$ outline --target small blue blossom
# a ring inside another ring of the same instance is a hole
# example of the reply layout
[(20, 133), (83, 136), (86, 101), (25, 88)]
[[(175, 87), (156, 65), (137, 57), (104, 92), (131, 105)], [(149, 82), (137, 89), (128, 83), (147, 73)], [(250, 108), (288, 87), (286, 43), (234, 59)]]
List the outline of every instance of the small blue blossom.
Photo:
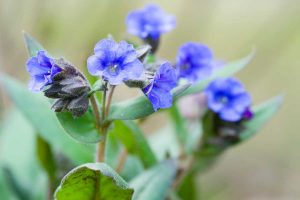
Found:
[(126, 19), (127, 30), (130, 34), (134, 35), (143, 39), (150, 38), (156, 40), (158, 40), (161, 34), (166, 33), (170, 31), (175, 28), (176, 24), (176, 21), (174, 16), (167, 14), (161, 9), (158, 6), (154, 5), (149, 5), (141, 9), (130, 12)]
[(166, 63), (161, 64), (159, 68), (155, 74), (153, 81), (147, 86), (143, 89), (143, 91), (148, 98), (152, 104), (155, 111), (156, 111), (161, 108), (167, 108), (172, 106), (172, 96), (171, 91), (177, 84), (177, 77), (175, 68), (168, 62), (164, 62)]
[(181, 46), (179, 49), (177, 57), (177, 65), (179, 69), (179, 78), (182, 78), (186, 79), (192, 83), (193, 83), (204, 78), (208, 76), (212, 73), (213, 67), (215, 63), (213, 59), (213, 54), (211, 50), (206, 46), (205, 45), (192, 42), (188, 42)]
[(37, 55), (28, 59), (26, 66), (27, 70), (31, 77), (30, 80), (29, 85), (29, 89), (36, 92), (43, 90), (46, 86), (52, 84), (52, 79), (57, 73), (61, 71), (59, 67), (54, 64), (53, 59), (48, 56), (45, 51), (38, 51)]
[(241, 120), (245, 115), (249, 115), (249, 108), (251, 104), (251, 98), (247, 91), (245, 90), (243, 86), (237, 79), (233, 78), (221, 78), (223, 79), (218, 79), (214, 81), (205, 89), (205, 93), (207, 98), (208, 108), (215, 112), (219, 114), (220, 118), (226, 121), (231, 121), (233, 122)]
[(97, 43), (94, 49), (94, 54), (88, 58), (87, 63), (89, 73), (95, 76), (102, 76), (103, 79), (108, 81), (112, 85), (117, 85), (122, 83), (127, 80), (134, 79), (138, 79), (142, 75), (143, 71), (143, 65), (139, 59), (137, 53), (132, 44), (128, 44), (127, 42), (123, 41), (117, 43), (111, 39), (103, 39)]

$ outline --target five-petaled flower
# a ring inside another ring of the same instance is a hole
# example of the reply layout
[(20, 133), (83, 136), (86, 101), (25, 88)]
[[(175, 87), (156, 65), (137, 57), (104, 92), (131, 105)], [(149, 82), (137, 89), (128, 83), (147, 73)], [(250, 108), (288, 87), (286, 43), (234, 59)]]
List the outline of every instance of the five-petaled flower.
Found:
[(245, 115), (249, 115), (250, 110), (249, 110), (251, 103), (251, 98), (250, 96), (243, 86), (237, 79), (233, 78), (224, 78), (220, 79), (215, 79), (205, 90), (205, 92), (207, 99), (208, 108), (215, 112), (219, 114), (220, 118), (226, 121), (231, 121), (233, 122), (241, 120)]
[(139, 37), (143, 39), (149, 39), (158, 40), (161, 34), (171, 31), (176, 25), (176, 21), (174, 16), (172, 15), (167, 14), (157, 6), (155, 5), (149, 5), (141, 9), (130, 12), (126, 19), (127, 29), (127, 31), (131, 34)]
[(192, 83), (193, 83), (204, 78), (208, 76), (212, 73), (213, 65), (214, 65), (213, 54), (211, 50), (206, 46), (202, 44), (191, 42), (187, 42), (180, 47), (177, 56), (177, 64), (179, 71), (179, 78), (182, 78), (187, 80)]
[(143, 65), (139, 59), (137, 53), (132, 44), (128, 44), (127, 42), (123, 41), (117, 43), (112, 39), (103, 39), (97, 43), (94, 49), (94, 54), (88, 58), (87, 63), (89, 73), (95, 76), (101, 76), (104, 80), (108, 81), (112, 85), (117, 85), (127, 80), (134, 79), (138, 79), (143, 72)]
[(167, 108), (172, 106), (172, 96), (171, 91), (177, 84), (177, 76), (175, 68), (168, 62), (164, 62), (164, 63), (160, 65), (159, 69), (157, 70), (151, 83), (143, 89), (143, 91), (150, 101), (155, 111), (161, 108)]
[(52, 83), (52, 79), (57, 73), (61, 71), (61, 70), (58, 66), (54, 64), (53, 59), (49, 57), (45, 51), (38, 51), (36, 56), (29, 58), (26, 64), (26, 66), (27, 70), (30, 75), (29, 89), (36, 92), (39, 91), (43, 90), (46, 86), (51, 84)]

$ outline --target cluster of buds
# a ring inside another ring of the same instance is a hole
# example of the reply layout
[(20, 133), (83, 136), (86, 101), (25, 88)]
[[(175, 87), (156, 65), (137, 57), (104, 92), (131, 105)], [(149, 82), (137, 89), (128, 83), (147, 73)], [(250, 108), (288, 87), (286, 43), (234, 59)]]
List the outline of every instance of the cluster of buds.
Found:
[(44, 91), (45, 97), (56, 99), (52, 105), (52, 109), (57, 112), (67, 111), (73, 114), (71, 115), (78, 117), (82, 115), (87, 111), (89, 102), (88, 95), (89, 90), (90, 92), (90, 87), (88, 82), (82, 73), (71, 64), (62, 58), (59, 59), (53, 59), (55, 65), (59, 67), (62, 70), (52, 78), (52, 83), (49, 88)]

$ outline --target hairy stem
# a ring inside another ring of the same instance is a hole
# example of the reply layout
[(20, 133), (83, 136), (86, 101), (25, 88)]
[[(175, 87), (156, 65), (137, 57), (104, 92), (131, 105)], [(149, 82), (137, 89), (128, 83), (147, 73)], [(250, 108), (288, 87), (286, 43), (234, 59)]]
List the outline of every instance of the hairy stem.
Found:
[(96, 162), (104, 162), (105, 154), (106, 139), (106, 135), (105, 134), (103, 140), (100, 141), (97, 146), (97, 149)]
[(109, 115), (110, 107), (112, 101), (112, 97), (114, 92), (115, 86), (114, 85), (110, 87), (112, 88), (110, 88), (107, 101), (105, 113), (105, 117), (107, 117)]
[(102, 118), (101, 124), (103, 127), (103, 123), (105, 119), (106, 102), (106, 98), (107, 88), (108, 83), (106, 82), (105, 81), (104, 86), (105, 88), (103, 92), (102, 101), (102, 114), (101, 112)]
[(96, 119), (96, 128), (99, 129), (100, 127), (100, 121), (101, 123), (100, 114), (98, 108), (98, 106), (94, 95), (92, 95), (91, 97), (90, 95), (90, 100), (92, 107), (94, 115)]

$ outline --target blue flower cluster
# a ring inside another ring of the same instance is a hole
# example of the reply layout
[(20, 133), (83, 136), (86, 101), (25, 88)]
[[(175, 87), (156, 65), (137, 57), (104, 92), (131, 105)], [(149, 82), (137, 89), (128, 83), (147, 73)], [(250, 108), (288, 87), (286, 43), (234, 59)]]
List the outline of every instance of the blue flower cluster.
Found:
[(148, 86), (143, 89), (143, 93), (144, 92), (151, 102), (155, 111), (161, 108), (167, 108), (171, 106), (172, 106), (172, 97), (171, 90), (176, 87), (177, 83), (177, 76), (175, 68), (168, 62), (164, 62), (166, 63), (161, 64), (159, 68), (156, 72), (153, 81)]
[[(88, 70), (91, 75), (100, 77), (111, 85), (117, 85), (131, 81), (142, 81), (147, 84), (140, 87), (152, 104), (154, 109), (167, 108), (172, 105), (172, 97), (171, 90), (177, 85), (178, 79), (182, 78), (194, 83), (211, 75), (215, 63), (212, 51), (205, 45), (193, 42), (188, 42), (182, 45), (178, 51), (175, 68), (168, 62), (161, 63), (155, 73), (147, 82), (141, 79), (147, 72), (146, 63), (142, 63), (142, 60), (133, 45), (123, 41), (118, 43), (111, 39), (102, 39), (95, 46), (93, 55), (88, 58), (87, 63)], [(209, 85), (205, 91), (207, 98), (209, 108), (218, 114), (223, 120), (232, 121), (237, 121), (244, 117), (251, 117), (251, 112), (249, 109), (251, 102), (251, 98), (238, 80), (232, 78), (216, 80)], [(173, 29), (176, 24), (174, 16), (164, 13), (158, 6), (150, 5), (142, 9), (133, 11), (128, 16), (126, 21), (128, 32), (141, 38), (149, 42), (159, 40), (161, 34), (165, 33)], [(44, 90), (45, 86), (49, 85), (53, 83), (53, 77), (62, 70), (54, 62), (44, 51), (39, 51), (37, 55), (29, 59), (27, 63), (27, 70), (31, 76), (29, 88), (34, 91), (39, 91)], [(73, 76), (77, 73), (75, 69)], [(152, 49), (152, 53), (156, 52)]]
[(207, 98), (207, 102), (209, 109), (219, 114), (220, 118), (226, 121), (231, 121), (233, 122), (241, 120), (244, 117), (251, 117), (252, 115), (249, 109), (251, 105), (251, 98), (250, 96), (243, 86), (237, 79), (233, 78), (225, 78), (221, 79), (218, 79), (210, 83), (208, 87), (204, 90)]
[(176, 21), (174, 16), (167, 14), (157, 6), (155, 5), (149, 5), (144, 8), (139, 10), (136, 10), (129, 13), (126, 20), (127, 27), (127, 31), (131, 34), (141, 38), (143, 39), (150, 38), (154, 40), (158, 40), (161, 35), (161, 34), (166, 33), (172, 30), (176, 25)]
[(59, 67), (54, 64), (53, 59), (48, 56), (45, 51), (39, 51), (36, 56), (31, 57), (27, 62), (26, 64), (26, 68), (27, 70), (30, 75), (29, 89), (36, 92), (41, 91), (45, 88), (45, 86), (49, 85), (52, 83), (52, 79), (57, 73), (61, 71)]
[(132, 79), (138, 79), (143, 72), (143, 65), (139, 59), (137, 53), (132, 44), (128, 44), (127, 42), (123, 41), (117, 43), (111, 39), (103, 39), (97, 43), (94, 49), (94, 54), (88, 58), (87, 63), (89, 73), (95, 76), (102, 76), (103, 79), (108, 81), (112, 85), (117, 85), (122, 83), (127, 80)]
[(192, 42), (188, 42), (180, 47), (177, 56), (177, 64), (179, 68), (179, 78), (183, 78), (187, 80), (192, 83), (196, 82), (200, 80), (209, 76), (212, 72), (213, 64), (214, 64), (213, 55), (212, 51), (206, 46), (205, 45)]

